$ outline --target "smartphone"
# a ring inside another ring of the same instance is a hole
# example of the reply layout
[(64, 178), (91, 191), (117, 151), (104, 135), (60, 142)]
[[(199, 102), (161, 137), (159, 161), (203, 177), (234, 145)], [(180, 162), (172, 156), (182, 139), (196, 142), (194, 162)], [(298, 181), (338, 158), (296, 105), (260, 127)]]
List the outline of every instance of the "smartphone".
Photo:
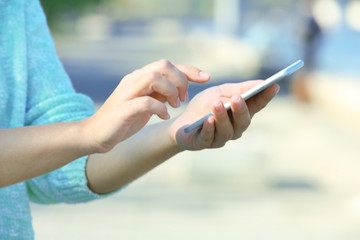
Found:
[[(304, 66), (304, 62), (302, 60), (298, 60), (298, 61), (289, 66), (270, 77), (262, 82), (251, 89), (250, 89), (241, 95), (241, 96), (245, 101), (267, 88), (275, 83), (276, 83), (283, 79), (287, 76), (293, 73), (298, 70), (302, 67)], [(185, 133), (189, 133), (193, 131), (194, 130), (199, 129), (207, 118), (213, 115), (214, 114), (210, 113), (209, 114), (205, 116), (193, 123), (187, 126), (184, 130)], [(228, 103), (224, 104), (225, 108), (228, 110), (232, 109), (229, 101)]]

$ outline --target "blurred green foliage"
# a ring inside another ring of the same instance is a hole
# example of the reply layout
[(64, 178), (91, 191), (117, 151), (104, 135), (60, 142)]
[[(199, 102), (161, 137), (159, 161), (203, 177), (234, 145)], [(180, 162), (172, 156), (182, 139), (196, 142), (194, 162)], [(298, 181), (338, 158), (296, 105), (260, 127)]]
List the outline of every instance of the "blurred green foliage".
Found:
[[(208, 18), (213, 16), (214, 0), (157, 0), (153, 1), (149, 0), (40, 0), (47, 16), (49, 25), (53, 28), (59, 28), (59, 22), (66, 20), (76, 20), (80, 15), (91, 12), (95, 12), (103, 14), (114, 19), (120, 19), (164, 17), (178, 17), (182, 18), (195, 17), (203, 17)], [(247, 0), (238, 0), (253, 8), (262, 9), (274, 6), (283, 7), (287, 7), (299, 1), (300, 0), (259, 0), (255, 1)]]
[(68, 0), (41, 0), (42, 5), (47, 16), (49, 24), (53, 25), (58, 17), (63, 15), (72, 16), (70, 15), (77, 16), (97, 8), (122, 17), (124, 18), (139, 17), (149, 17), (170, 16), (175, 17), (198, 16), (208, 16), (212, 14), (213, 0), (184, 0), (180, 1), (176, 0), (159, 0), (155, 1), (143, 0)]
[(93, 7), (98, 5), (107, 0), (41, 0), (41, 3), (44, 10), (47, 16), (48, 21), (50, 25), (53, 25), (58, 16), (63, 14), (66, 13), (70, 15), (72, 14), (76, 15), (80, 14), (90, 7)]

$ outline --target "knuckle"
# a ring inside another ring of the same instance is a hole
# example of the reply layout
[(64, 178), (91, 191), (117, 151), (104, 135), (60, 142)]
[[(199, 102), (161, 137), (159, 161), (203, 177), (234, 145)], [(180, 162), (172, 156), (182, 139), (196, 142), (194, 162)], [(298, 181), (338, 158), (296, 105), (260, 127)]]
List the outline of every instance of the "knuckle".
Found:
[(185, 87), (183, 86), (187, 86), (188, 81), (187, 80), (186, 76), (184, 75), (185, 74), (179, 71), (176, 75), (178, 83), (176, 83), (177, 85)]
[(233, 133), (229, 132), (225, 132), (227, 133), (223, 133), (219, 136), (221, 140), (222, 139), (224, 141), (226, 141), (232, 139), (233, 135)]
[(159, 75), (159, 74), (157, 71), (153, 70), (152, 70), (148, 73), (147, 78), (148, 81), (153, 81), (157, 79), (158, 79)]
[(167, 108), (165, 104), (161, 104), (161, 112), (166, 113), (167, 112)]
[(249, 115), (245, 120), (244, 118), (244, 122), (242, 126), (242, 127), (244, 130), (248, 128), (248, 127), (251, 123), (251, 119)]
[(244, 115), (248, 115), (248, 113), (249, 111), (247, 106), (246, 105), (245, 103), (244, 106), (240, 108), (239, 112), (240, 110), (239, 115), (243, 116)]
[(249, 115), (245, 116), (247, 117), (242, 118), (241, 123), (241, 127), (244, 127), (242, 128), (247, 127), (250, 125), (251, 121), (251, 119)]
[(144, 97), (143, 99), (142, 97), (142, 102), (143, 108), (147, 111), (149, 111), (151, 109), (152, 103), (152, 99), (149, 97)]
[(180, 73), (179, 76), (180, 84), (180, 88), (181, 86), (184, 90), (188, 89), (188, 81), (186, 77), (183, 73)]
[(156, 82), (158, 81), (159, 77), (160, 77), (158, 72), (154, 71), (150, 71), (144, 79), (143, 78), (144, 84), (145, 86), (152, 91), (154, 91), (156, 87)]
[(238, 132), (234, 133), (232, 140), (239, 139), (242, 135), (242, 131), (236, 131)]
[(151, 97), (144, 97), (141, 99), (142, 103), (142, 111), (150, 113), (156, 113), (154, 112), (162, 113), (167, 112), (167, 109), (165, 104), (159, 103), (156, 101)]
[(245, 114), (247, 115), (242, 115), (242, 116), (237, 118), (238, 120), (234, 122), (234, 126), (235, 130), (238, 129), (243, 131), (246, 130), (251, 123), (251, 119), (250, 114)]
[(243, 123), (238, 126), (239, 131), (240, 131), (244, 132), (249, 126), (250, 125), (250, 121), (245, 122), (247, 123)]
[(165, 59), (160, 59), (158, 62), (158, 66), (161, 68), (165, 68), (163, 69), (169, 68), (173, 65), (172, 64), (169, 60)]
[(210, 134), (205, 134), (202, 140), (203, 144), (207, 146), (208, 145), (213, 141), (213, 136)]
[(220, 148), (225, 146), (226, 142), (222, 141), (221, 142), (217, 142), (211, 146), (214, 148)]

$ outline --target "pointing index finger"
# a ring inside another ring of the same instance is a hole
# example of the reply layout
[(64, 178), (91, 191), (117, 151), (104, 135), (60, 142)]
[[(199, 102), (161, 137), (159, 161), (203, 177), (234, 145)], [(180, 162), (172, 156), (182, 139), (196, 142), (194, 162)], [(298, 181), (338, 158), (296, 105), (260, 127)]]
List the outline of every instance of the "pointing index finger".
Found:
[(202, 83), (206, 82), (210, 80), (211, 76), (210, 74), (206, 72), (191, 66), (184, 65), (180, 64), (173, 63), (179, 70), (183, 72), (189, 81), (198, 83)]

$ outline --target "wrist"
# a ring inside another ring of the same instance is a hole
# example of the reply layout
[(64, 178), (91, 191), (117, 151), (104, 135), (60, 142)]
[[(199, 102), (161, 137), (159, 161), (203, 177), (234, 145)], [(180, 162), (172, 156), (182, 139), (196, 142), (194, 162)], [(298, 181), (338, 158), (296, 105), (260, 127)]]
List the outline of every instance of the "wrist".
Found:
[(177, 139), (177, 135), (179, 130), (177, 126), (176, 125), (177, 118), (175, 118), (173, 119), (168, 121), (168, 125), (167, 129), (169, 141), (169, 143), (174, 152), (180, 153), (181, 152), (185, 151), (185, 149), (181, 148), (178, 143)]
[(92, 121), (91, 117), (81, 120), (76, 122), (77, 134), (78, 141), (80, 142), (79, 147), (83, 151), (87, 153), (84, 155), (88, 155), (98, 153), (103, 153), (108, 151), (104, 149), (106, 148), (97, 142), (94, 133), (93, 128), (91, 123)]

